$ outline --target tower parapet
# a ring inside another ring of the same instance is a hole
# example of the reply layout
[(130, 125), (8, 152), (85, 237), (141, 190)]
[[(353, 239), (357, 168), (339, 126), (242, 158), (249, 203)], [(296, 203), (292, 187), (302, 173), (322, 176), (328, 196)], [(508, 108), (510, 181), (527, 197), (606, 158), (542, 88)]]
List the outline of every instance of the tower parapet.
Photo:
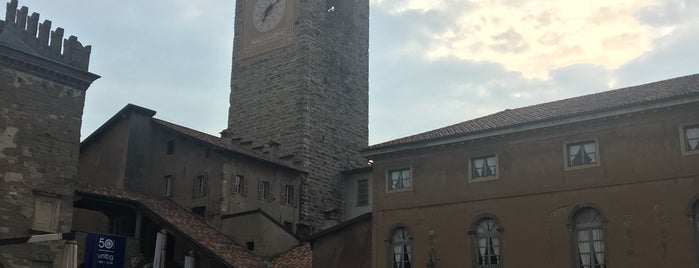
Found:
[(64, 29), (59, 27), (51, 31), (51, 20), (45, 20), (39, 24), (40, 15), (35, 12), (28, 16), (29, 10), (25, 5), (18, 9), (18, 0), (11, 0), (7, 5), (5, 21), (0, 21), (0, 34), (4, 31), (12, 32), (16, 38), (20, 39), (24, 44), (18, 45), (16, 43), (14, 47), (28, 53), (33, 54), (59, 62), (83, 71), (87, 71), (91, 52), (91, 46), (84, 46), (79, 42), (77, 37), (71, 35), (68, 39), (63, 39), (64, 33)]

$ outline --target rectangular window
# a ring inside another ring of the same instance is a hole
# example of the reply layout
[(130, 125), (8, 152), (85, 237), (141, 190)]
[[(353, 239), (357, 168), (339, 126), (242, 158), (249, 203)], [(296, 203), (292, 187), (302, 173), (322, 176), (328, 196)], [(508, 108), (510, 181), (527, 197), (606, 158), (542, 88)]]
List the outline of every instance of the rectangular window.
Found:
[(498, 172), (497, 173), (498, 168), (497, 166), (498, 162), (497, 155), (489, 155), (487, 156), (483, 156), (471, 158), (470, 162), (471, 178), (473, 180), (480, 180), (492, 178), (497, 178)]
[(246, 182), (244, 176), (240, 175), (236, 175), (234, 179), (233, 189), (233, 193), (240, 194), (245, 196), (247, 193), (247, 187)]
[(357, 190), (356, 205), (357, 207), (361, 207), (368, 206), (369, 202), (369, 197), (368, 180), (366, 179), (361, 179), (357, 181)]
[(694, 124), (696, 125), (682, 126), (683, 150), (684, 153), (699, 153), (699, 124)]
[(174, 195), (174, 176), (170, 175), (168, 175), (164, 177), (164, 196), (169, 197), (175, 196)]
[(206, 206), (200, 206), (192, 208), (192, 213), (200, 217), (205, 219), (206, 211)]
[(208, 191), (207, 184), (207, 177), (202, 175), (195, 178), (193, 182), (193, 197), (199, 197), (206, 196)]
[(271, 184), (269, 181), (265, 181), (261, 179), (259, 180), (258, 181), (258, 192), (257, 199), (259, 200), (263, 200), (272, 201)]
[(566, 153), (567, 167), (593, 166), (599, 163), (597, 151), (598, 151), (597, 144), (596, 140), (588, 140), (586, 141), (570, 143), (566, 144)]
[(171, 155), (174, 154), (174, 140), (169, 140), (166, 145), (166, 151), (167, 155)]
[(292, 185), (285, 185), (283, 189), (282, 196), (282, 200), (283, 204), (288, 205), (293, 205), (294, 203), (294, 186)]
[(292, 222), (284, 221), (283, 225), (285, 230), (287, 230), (289, 232), (293, 232), (293, 224)]
[(411, 189), (411, 170), (408, 168), (405, 169), (391, 170), (388, 173), (388, 180), (387, 178), (388, 186), (388, 191), (407, 190)]

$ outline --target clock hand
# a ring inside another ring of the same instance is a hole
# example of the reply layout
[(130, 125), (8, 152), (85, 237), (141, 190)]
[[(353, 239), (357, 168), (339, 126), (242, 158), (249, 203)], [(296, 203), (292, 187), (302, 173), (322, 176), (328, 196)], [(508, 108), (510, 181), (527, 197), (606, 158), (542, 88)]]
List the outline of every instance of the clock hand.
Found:
[(268, 5), (269, 6), (265, 9), (264, 14), (262, 21), (263, 24), (264, 22), (273, 8), (280, 0), (275, 0), (275, 1)]

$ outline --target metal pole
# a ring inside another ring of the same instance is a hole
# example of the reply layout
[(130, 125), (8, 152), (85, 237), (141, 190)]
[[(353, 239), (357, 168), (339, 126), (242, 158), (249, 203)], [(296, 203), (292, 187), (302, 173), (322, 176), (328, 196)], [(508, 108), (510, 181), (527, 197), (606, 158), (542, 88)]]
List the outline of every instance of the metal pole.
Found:
[(78, 246), (76, 241), (72, 240), (67, 240), (64, 246), (62, 260), (62, 268), (77, 268), (77, 248)]
[(161, 230), (161, 231), (157, 233), (156, 239), (155, 252), (154, 257), (153, 268), (164, 268), (165, 266), (164, 261), (165, 263), (166, 248), (167, 238), (167, 234), (165, 230)]
[(184, 268), (195, 268), (195, 263), (194, 252), (192, 251), (190, 251), (187, 256), (185, 256)]

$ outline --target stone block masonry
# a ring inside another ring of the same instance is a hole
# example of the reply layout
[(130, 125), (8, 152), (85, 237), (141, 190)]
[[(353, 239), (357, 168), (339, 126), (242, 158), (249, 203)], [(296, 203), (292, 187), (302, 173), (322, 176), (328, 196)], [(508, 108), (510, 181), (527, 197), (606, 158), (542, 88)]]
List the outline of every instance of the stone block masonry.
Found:
[[(38, 26), (39, 14), (28, 15), (28, 8), (17, 9), (18, 2), (14, 0), (7, 4), (6, 21), (0, 21), (0, 239), (20, 237), (45, 233), (63, 233), (71, 231), (75, 175), (77, 171), (81, 120), (87, 87), (99, 76), (87, 72), (87, 62), (89, 58), (89, 47), (83, 47), (74, 36), (62, 41), (62, 29), (53, 30), (49, 41), (50, 22), (46, 21)], [(0, 246), (0, 264), (11, 267), (51, 266), (56, 260), (60, 260), (63, 241)]]
[(294, 27), (295, 41), (290, 45), (270, 52), (244, 58), (242, 47), (244, 16), (244, 1), (237, 1), (233, 62), (229, 117), (229, 130), (237, 136), (262, 143), (272, 140), (281, 143), (280, 155), (294, 154), (309, 174), (301, 193), (301, 219), (316, 227), (323, 225), (323, 211), (334, 209), (343, 210), (342, 190), (339, 182), (341, 170), (364, 166), (366, 162), (357, 151), (368, 145), (368, 55), (369, 1), (365, 0), (329, 1), (291, 1), (297, 3)]

